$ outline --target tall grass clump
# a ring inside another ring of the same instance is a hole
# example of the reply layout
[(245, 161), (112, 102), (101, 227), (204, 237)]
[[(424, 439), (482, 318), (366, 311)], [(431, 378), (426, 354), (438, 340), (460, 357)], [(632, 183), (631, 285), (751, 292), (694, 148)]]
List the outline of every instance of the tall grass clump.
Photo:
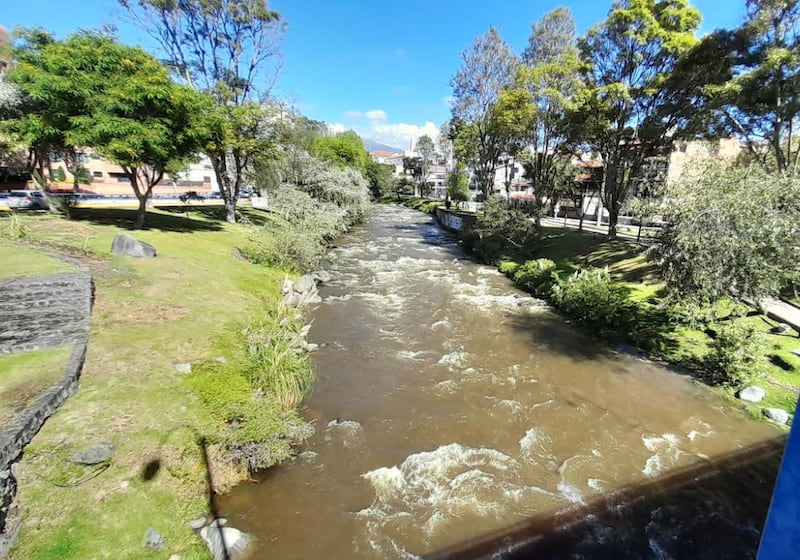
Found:
[(3, 238), (14, 241), (23, 239), (28, 237), (29, 232), (27, 224), (24, 221), (17, 213), (11, 212), (7, 222), (3, 226), (0, 232)]

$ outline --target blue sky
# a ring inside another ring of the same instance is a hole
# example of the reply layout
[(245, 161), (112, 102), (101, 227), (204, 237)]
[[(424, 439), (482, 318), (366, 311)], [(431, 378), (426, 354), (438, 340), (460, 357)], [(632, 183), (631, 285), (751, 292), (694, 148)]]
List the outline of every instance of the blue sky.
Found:
[[(496, 26), (515, 52), (519, 53), (525, 47), (532, 23), (560, 4), (572, 9), (580, 33), (604, 18), (612, 0), (506, 0), (496, 3), (472, 0), (407, 0), (403, 2), (366, 0), (273, 0), (269, 6), (282, 13), (288, 24), (288, 32), (283, 44), (283, 64), (274, 92), (310, 117), (330, 123), (337, 129), (353, 128), (364, 135), (400, 148), (406, 148), (411, 139), (422, 133), (432, 133), (450, 116), (446, 99), (451, 92), (448, 82), (459, 66), (459, 53), (470, 45), (475, 36), (486, 32), (491, 25)], [(95, 28), (106, 22), (116, 25), (122, 41), (149, 46), (148, 42), (124, 17), (114, 0), (82, 0), (73, 4), (52, 0), (7, 0), (0, 12), (0, 23), (10, 30), (18, 26), (42, 26), (63, 37), (80, 28)], [(743, 17), (745, 0), (692, 0), (704, 15), (701, 32), (736, 26)]]

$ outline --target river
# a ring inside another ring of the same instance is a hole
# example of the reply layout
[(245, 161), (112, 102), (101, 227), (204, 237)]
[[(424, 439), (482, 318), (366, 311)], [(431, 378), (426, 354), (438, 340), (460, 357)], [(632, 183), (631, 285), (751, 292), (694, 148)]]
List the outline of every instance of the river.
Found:
[(428, 215), (392, 206), (377, 206), (370, 222), (349, 234), (331, 254), (332, 281), (320, 289), (324, 301), (313, 312), (310, 339), (322, 347), (313, 355), (319, 382), (305, 406), (305, 415), (316, 422), (316, 433), (297, 458), (265, 473), (260, 484), (242, 484), (222, 500), (220, 508), (233, 525), (254, 535), (251, 558), (471, 558), (503, 550), (496, 558), (747, 558), (755, 555), (785, 439), (776, 428), (756, 421), (690, 378), (632, 355), (616, 352), (580, 332), (540, 301), (519, 291), (493, 268), (474, 263)]

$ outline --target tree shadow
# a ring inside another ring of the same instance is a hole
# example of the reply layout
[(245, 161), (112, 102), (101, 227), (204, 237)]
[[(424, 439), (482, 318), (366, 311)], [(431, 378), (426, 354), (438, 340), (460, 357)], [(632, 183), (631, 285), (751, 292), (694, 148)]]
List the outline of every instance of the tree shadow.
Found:
[(632, 484), (597, 497), (586, 505), (541, 514), (499, 531), (425, 555), (426, 560), (496, 559), (500, 560), (581, 558), (604, 559), (637, 558), (696, 558), (735, 559), (755, 557), (788, 435), (782, 436), (673, 470), (656, 479)]
[[(158, 212), (148, 212), (146, 218), (144, 227), (140, 230), (158, 230), (166, 232), (184, 233), (222, 231), (223, 227), (221, 223), (204, 219), (193, 218), (184, 214), (177, 214)], [(77, 208), (72, 210), (71, 219), (78, 221), (85, 221), (100, 225), (110, 225), (124, 229), (136, 231), (134, 225), (137, 213), (134, 209), (100, 208)]]

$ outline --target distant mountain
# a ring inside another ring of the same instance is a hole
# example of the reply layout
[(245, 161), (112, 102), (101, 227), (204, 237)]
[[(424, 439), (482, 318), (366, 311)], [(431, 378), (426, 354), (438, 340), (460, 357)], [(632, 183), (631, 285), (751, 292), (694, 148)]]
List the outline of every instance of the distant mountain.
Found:
[(377, 150), (384, 151), (388, 151), (398, 153), (403, 153), (405, 150), (400, 149), (377, 142), (371, 139), (362, 137), (363, 142), (365, 147), (368, 152), (372, 152)]

